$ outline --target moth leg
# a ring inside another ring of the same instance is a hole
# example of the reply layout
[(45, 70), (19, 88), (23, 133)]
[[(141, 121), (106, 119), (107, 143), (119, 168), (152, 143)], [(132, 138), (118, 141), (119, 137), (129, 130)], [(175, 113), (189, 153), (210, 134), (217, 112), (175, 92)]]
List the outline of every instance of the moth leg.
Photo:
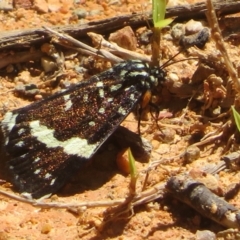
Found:
[(141, 116), (143, 112), (143, 109), (151, 103), (152, 98), (152, 94), (150, 90), (147, 90), (142, 96), (141, 103), (140, 101), (140, 106), (138, 110), (138, 117), (139, 115), (138, 122), (138, 131), (139, 135), (141, 134), (140, 130), (140, 126)]
[(141, 121), (141, 117), (143, 110), (144, 109), (140, 106), (138, 109), (138, 134), (141, 135), (140, 125)]
[(150, 108), (150, 113), (156, 124), (159, 130), (161, 130), (159, 125), (158, 124), (158, 118), (160, 111), (159, 105), (158, 107), (156, 104), (155, 104), (151, 102), (149, 102), (149, 106), (154, 109), (155, 114), (154, 115), (152, 111)]

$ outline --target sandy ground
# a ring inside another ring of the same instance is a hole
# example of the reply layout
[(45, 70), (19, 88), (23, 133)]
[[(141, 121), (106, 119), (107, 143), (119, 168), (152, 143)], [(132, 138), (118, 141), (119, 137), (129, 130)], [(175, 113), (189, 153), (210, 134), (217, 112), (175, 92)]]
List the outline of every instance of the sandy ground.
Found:
[[(59, 192), (48, 199), (44, 200), (45, 203), (72, 204), (82, 204), (82, 207), (60, 208), (47, 208), (35, 206), (9, 198), (0, 194), (0, 239), (6, 240), (21, 239), (111, 239), (211, 239), (209, 238), (200, 238), (200, 231), (209, 230), (213, 235), (227, 228), (204, 217), (194, 210), (163, 191), (159, 198), (146, 204), (142, 204), (115, 219), (111, 219), (113, 209), (110, 205), (119, 199), (124, 199), (129, 196), (129, 189), (130, 177), (117, 167), (116, 156), (119, 150), (114, 141), (110, 139), (93, 159), (90, 164), (73, 176), (69, 182)], [(214, 136), (221, 132), (222, 125), (227, 122), (228, 118), (221, 118), (215, 121), (208, 121), (204, 118), (199, 117), (202, 113), (203, 106), (207, 105), (211, 94), (220, 93), (224, 84), (220, 83), (219, 88), (211, 86), (205, 81), (203, 90), (206, 95), (199, 94), (198, 98), (188, 94), (188, 90), (179, 88), (170, 84), (172, 79), (177, 79), (177, 82), (188, 84), (197, 67), (197, 60), (190, 60), (167, 67), (169, 82), (162, 92), (160, 99), (162, 103), (160, 116), (162, 127), (158, 130), (150, 114), (146, 114), (146, 119), (141, 122), (141, 133), (153, 146), (150, 161), (136, 161), (136, 166), (139, 173), (136, 192), (140, 194), (146, 175), (146, 171), (153, 162), (162, 161), (161, 165), (151, 169), (146, 185), (148, 190), (158, 183), (164, 184), (170, 176), (186, 173), (203, 183), (222, 198), (230, 190), (238, 188), (240, 173), (236, 170), (222, 171), (217, 174), (206, 173), (206, 168), (220, 163), (221, 156), (225, 153), (228, 140), (234, 131), (229, 127), (220, 138), (198, 147), (196, 155), (190, 154), (193, 158), (187, 159), (180, 156), (189, 145), (198, 141), (205, 135), (215, 132)], [(150, 1), (145, 0), (135, 1), (107, 1), (64, 1), (35, 1), (35, 5), (27, 1), (15, 1), (15, 8), (5, 12), (0, 12), (0, 30), (5, 31), (17, 29), (33, 28), (39, 26), (67, 25), (111, 17), (124, 13), (141, 12), (143, 8), (151, 9)], [(18, 73), (8, 72), (8, 68), (1, 69), (0, 81), (1, 93), (0, 101), (1, 117), (6, 109), (20, 108), (35, 99), (25, 98), (12, 91), (18, 83), (33, 83), (38, 84), (41, 80), (39, 76), (30, 74), (31, 70), (24, 65)], [(178, 46), (170, 37), (170, 28), (164, 34), (163, 40), (164, 54), (163, 63), (170, 56), (177, 52)], [(12, 186), (8, 173), (4, 168), (4, 157), (2, 157), (0, 175), (1, 190), (19, 196)], [(236, 62), (239, 55), (237, 42), (226, 41), (231, 60)], [(137, 133), (137, 120), (131, 113), (122, 125)], [(195, 51), (209, 56), (216, 51), (214, 42), (210, 40), (204, 49)], [(239, 209), (240, 195), (238, 189), (235, 194), (227, 201)], [(226, 152), (233, 152), (238, 150), (237, 144), (239, 136), (234, 136), (234, 140)], [(71, 66), (80, 62), (75, 60), (66, 60), (65, 64)], [(226, 76), (226, 69), (221, 69), (222, 77), (225, 81)], [(107, 201), (109, 206), (99, 207), (103, 201)], [(169, 1), (169, 5), (179, 4), (179, 1)], [(192, 3), (199, 2), (187, 0), (180, 3)], [(189, 50), (189, 56), (193, 56), (195, 50)], [(35, 100), (44, 97), (40, 94), (36, 95)], [(228, 111), (221, 106), (221, 114)], [(219, 71), (217, 64), (213, 65), (215, 71)], [(220, 97), (216, 97), (212, 103), (214, 105)], [(56, 90), (42, 89), (48, 93)], [(86, 205), (91, 203), (95, 206), (87, 208)], [(232, 239), (237, 236), (233, 234), (227, 239)], [(178, 59), (188, 57), (182, 54)], [(73, 76), (69, 81), (77, 81)], [(142, 51), (147, 52), (147, 48), (143, 47)], [(208, 108), (205, 116), (211, 112)], [(103, 227), (103, 219), (107, 222)], [(37, 71), (42, 71), (41, 66)], [(189, 101), (192, 96), (193, 100)]]

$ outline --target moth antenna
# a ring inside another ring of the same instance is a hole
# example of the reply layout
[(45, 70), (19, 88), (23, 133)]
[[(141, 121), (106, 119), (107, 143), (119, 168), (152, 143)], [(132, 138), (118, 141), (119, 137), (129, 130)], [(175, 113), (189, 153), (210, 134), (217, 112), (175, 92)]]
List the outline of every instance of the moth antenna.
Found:
[(181, 50), (177, 53), (164, 63), (163, 63), (161, 67), (162, 69), (174, 63), (176, 63), (171, 61), (181, 53), (183, 52), (183, 49)]
[[(166, 64), (164, 62), (164, 68), (176, 63), (189, 60), (199, 60), (199, 58), (197, 57), (193, 57), (191, 58), (187, 58), (175, 61), (173, 62), (168, 63), (170, 64)], [(167, 63), (169, 61), (165, 62)]]

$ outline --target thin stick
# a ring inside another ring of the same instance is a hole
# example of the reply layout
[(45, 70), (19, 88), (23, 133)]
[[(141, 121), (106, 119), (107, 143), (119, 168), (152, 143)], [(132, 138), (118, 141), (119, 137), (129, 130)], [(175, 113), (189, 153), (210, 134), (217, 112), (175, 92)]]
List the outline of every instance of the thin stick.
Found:
[[(9, 198), (12, 199), (29, 204), (36, 207), (47, 208), (61, 208), (65, 209), (78, 208), (85, 208), (102, 207), (106, 207), (115, 206), (121, 204), (122, 204), (127, 200), (125, 199), (119, 199), (108, 201), (110, 200), (102, 201), (92, 201), (84, 202), (72, 203), (50, 202), (42, 202), (43, 199), (36, 200), (32, 199), (27, 199), (21, 196), (11, 193), (5, 191), (1, 189), (0, 190), (0, 194)], [(135, 206), (146, 203), (155, 199), (159, 198), (160, 195), (161, 197), (164, 191), (165, 185), (165, 184), (160, 183), (155, 185), (151, 188), (145, 191), (138, 194), (134, 197), (132, 202), (132, 206)]]
[[(79, 51), (85, 50), (88, 54), (94, 54), (94, 56), (98, 56), (104, 58), (106, 58), (111, 61), (115, 63), (121, 62), (122, 60), (122, 59), (114, 55), (103, 49), (96, 49), (82, 42), (77, 40), (70, 36), (66, 34), (62, 34), (48, 27), (43, 27), (53, 35), (57, 37), (57, 39), (61, 39), (66, 41), (72, 44), (78, 48), (74, 48), (76, 50), (80, 49)], [(55, 39), (51, 40), (57, 43), (68, 47), (73, 48), (72, 46), (66, 45), (67, 44), (60, 41), (60, 42)]]
[(224, 43), (220, 30), (218, 23), (213, 5), (211, 0), (207, 0), (207, 6), (208, 10), (206, 14), (209, 24), (212, 30), (212, 36), (215, 41), (217, 49), (220, 51), (224, 59), (228, 72), (230, 76), (233, 81), (237, 95), (235, 99), (235, 103), (237, 100), (239, 104), (240, 100), (240, 82), (238, 78), (238, 75), (231, 61), (230, 60), (228, 53), (225, 47)]

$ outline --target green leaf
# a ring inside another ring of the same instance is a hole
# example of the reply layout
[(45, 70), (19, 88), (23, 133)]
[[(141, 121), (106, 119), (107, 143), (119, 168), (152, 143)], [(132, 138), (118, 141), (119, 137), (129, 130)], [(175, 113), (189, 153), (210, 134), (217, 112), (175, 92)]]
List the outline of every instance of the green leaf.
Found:
[(159, 21), (154, 24), (154, 27), (163, 28), (165, 27), (174, 21), (174, 18), (169, 18), (167, 19), (166, 19)]
[(166, 6), (166, 0), (152, 0), (152, 9), (153, 19), (154, 27), (156, 27), (156, 25), (154, 25), (165, 18)]
[(130, 148), (128, 148), (128, 157), (129, 161), (130, 169), (131, 178), (136, 178), (137, 176), (137, 172), (135, 164), (135, 160), (133, 156)]
[(238, 131), (240, 131), (240, 114), (235, 110), (234, 106), (230, 107), (232, 108), (234, 118), (236, 126), (237, 126)]

